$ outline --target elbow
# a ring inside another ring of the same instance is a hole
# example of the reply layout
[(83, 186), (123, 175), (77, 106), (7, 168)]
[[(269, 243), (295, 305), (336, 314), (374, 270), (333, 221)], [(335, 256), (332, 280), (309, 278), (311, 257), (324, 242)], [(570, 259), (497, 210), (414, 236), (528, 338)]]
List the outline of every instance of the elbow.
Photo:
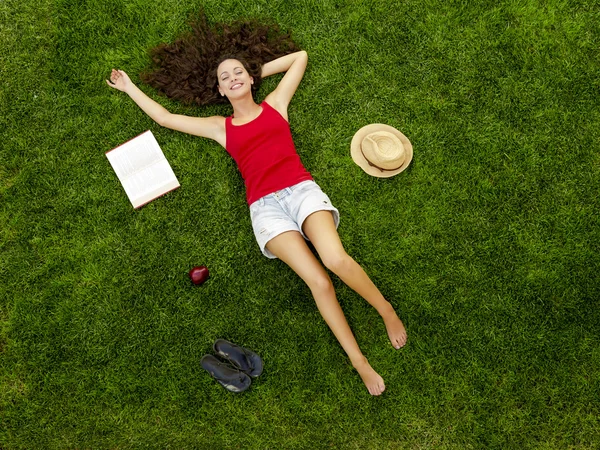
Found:
[(302, 66), (306, 67), (308, 60), (308, 55), (306, 51), (302, 50), (294, 54), (294, 56), (295, 56), (292, 62), (292, 65), (297, 66), (303, 65)]
[(306, 67), (308, 63), (308, 55), (306, 51), (304, 50), (302, 50), (300, 56), (300, 60), (301, 60), (303, 65)]
[(308, 55), (306, 51), (304, 50), (300, 50), (296, 52), (295, 52), (291, 55), (292, 57), (291, 62), (292, 60), (292, 63), (299, 60), (306, 61), (307, 61), (308, 57)]
[(154, 120), (157, 124), (163, 127), (168, 127), (169, 118), (170, 114), (164, 113), (166, 114), (161, 114), (155, 117)]

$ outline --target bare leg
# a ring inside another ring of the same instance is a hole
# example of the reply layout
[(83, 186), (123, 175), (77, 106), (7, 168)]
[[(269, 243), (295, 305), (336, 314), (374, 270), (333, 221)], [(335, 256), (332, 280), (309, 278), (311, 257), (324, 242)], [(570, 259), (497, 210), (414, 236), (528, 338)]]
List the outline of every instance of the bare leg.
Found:
[(374, 371), (362, 353), (339, 305), (330, 279), (325, 270), (310, 250), (300, 232), (290, 231), (279, 235), (268, 242), (267, 247), (271, 252), (288, 265), (304, 280), (310, 289), (319, 310), (324, 319), (349, 357), (352, 364), (359, 373), (369, 392), (373, 395), (379, 395), (385, 390), (385, 385), (381, 376)]
[(303, 231), (313, 244), (325, 266), (339, 277), (345, 283), (360, 295), (378, 311), (384, 321), (390, 342), (397, 350), (406, 344), (407, 337), (406, 331), (402, 322), (398, 317), (392, 306), (383, 296), (358, 263), (346, 253), (340, 240), (333, 219), (332, 214), (328, 211), (319, 211), (310, 215), (303, 224)]

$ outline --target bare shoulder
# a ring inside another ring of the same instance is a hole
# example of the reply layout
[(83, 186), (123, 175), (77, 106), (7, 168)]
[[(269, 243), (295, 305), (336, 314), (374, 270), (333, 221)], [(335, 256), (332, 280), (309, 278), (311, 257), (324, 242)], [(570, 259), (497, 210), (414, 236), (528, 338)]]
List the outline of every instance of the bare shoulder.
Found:
[(215, 131), (220, 132), (220, 131), (225, 132), (226, 124), (226, 118), (222, 116), (211, 116), (204, 119), (206, 119), (206, 123), (215, 130)]
[(288, 104), (280, 101), (278, 101), (277, 95), (278, 94), (274, 91), (267, 95), (264, 101), (270, 106), (274, 109), (287, 121), (289, 121), (288, 114)]
[(210, 128), (212, 128), (212, 136), (205, 136), (214, 140), (224, 147), (226, 146), (226, 118), (222, 116), (213, 116), (206, 118), (210, 123)]

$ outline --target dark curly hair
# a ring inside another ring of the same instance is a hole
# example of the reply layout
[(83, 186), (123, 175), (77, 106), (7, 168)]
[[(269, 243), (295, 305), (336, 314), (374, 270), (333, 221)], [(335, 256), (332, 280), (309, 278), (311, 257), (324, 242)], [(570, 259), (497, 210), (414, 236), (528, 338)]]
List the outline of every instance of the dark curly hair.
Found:
[(241, 20), (229, 24), (221, 23), (209, 25), (203, 11), (195, 18), (190, 21), (192, 31), (184, 33), (172, 43), (159, 45), (149, 51), (154, 65), (141, 75), (142, 81), (157, 89), (161, 93), (182, 103), (203, 105), (219, 103), (223, 103), (228, 100), (219, 95), (216, 70), (219, 64), (226, 59), (238, 59), (254, 79), (253, 92), (260, 86), (262, 65), (281, 56), (300, 50), (289, 34), (282, 31), (276, 23), (262, 23), (257, 20)]

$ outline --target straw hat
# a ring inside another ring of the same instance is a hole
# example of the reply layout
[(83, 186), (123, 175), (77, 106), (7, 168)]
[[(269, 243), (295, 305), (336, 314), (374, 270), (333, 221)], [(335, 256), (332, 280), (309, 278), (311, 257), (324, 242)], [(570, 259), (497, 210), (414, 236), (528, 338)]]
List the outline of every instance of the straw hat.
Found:
[(406, 136), (396, 129), (388, 125), (382, 124), (370, 124), (357, 131), (352, 140), (351, 145), (351, 155), (355, 163), (361, 167), (368, 174), (377, 177), (391, 177), (403, 171), (408, 166), (412, 159), (413, 153), (412, 145)]

